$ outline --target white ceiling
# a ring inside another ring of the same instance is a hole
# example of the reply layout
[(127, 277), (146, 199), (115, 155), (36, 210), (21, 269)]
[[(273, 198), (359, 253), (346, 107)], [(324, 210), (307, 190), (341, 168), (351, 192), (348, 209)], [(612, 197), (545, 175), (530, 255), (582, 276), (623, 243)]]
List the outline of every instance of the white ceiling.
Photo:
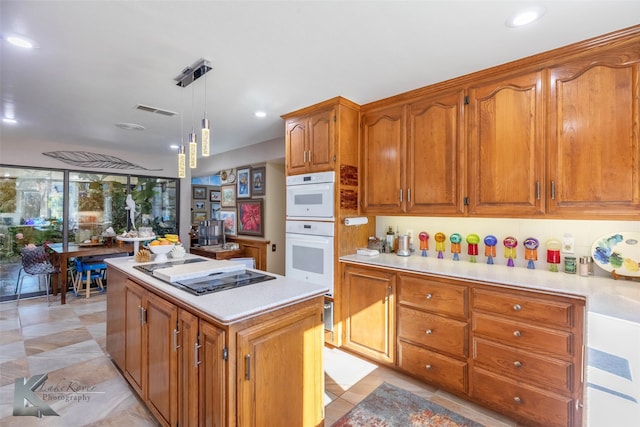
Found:
[[(168, 146), (186, 136), (194, 122), (198, 128), (204, 111), (204, 77), (185, 89), (176, 86), (173, 78), (201, 57), (210, 60), (214, 69), (206, 77), (208, 115), (212, 123), (214, 154), (284, 136), (284, 127), (279, 115), (340, 95), (362, 104), (640, 23), (640, 1), (179, 1), (0, 1), (2, 36), (15, 32), (36, 41), (37, 49), (22, 51), (1, 40), (1, 114), (14, 115), (19, 124), (3, 124), (0, 135), (4, 142), (27, 147), (37, 141), (52, 144), (74, 144), (98, 153), (102, 149), (175, 154)], [(547, 11), (541, 20), (524, 29), (507, 28), (503, 23), (513, 12), (530, 5), (543, 5)], [(182, 113), (173, 118), (133, 109), (138, 103)], [(141, 124), (145, 131), (125, 131), (114, 126), (121, 122)], [(253, 115), (256, 110), (266, 111), (267, 117), (259, 120)]]

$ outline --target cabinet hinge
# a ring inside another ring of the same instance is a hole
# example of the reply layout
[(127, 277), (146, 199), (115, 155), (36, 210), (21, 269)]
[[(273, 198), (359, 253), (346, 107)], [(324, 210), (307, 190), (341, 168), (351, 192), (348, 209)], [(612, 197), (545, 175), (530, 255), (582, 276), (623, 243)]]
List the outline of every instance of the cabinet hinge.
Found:
[(336, 121), (337, 123), (337, 118), (335, 114), (333, 117), (334, 124)]
[(337, 159), (335, 155), (333, 157), (334, 164), (335, 163)]
[(228, 348), (226, 347), (224, 347), (222, 351), (222, 356), (224, 361), (228, 361)]
[(469, 105), (469, 98), (470, 97), (466, 96), (464, 98), (464, 105)]
[(468, 197), (464, 197), (463, 202), (464, 205), (467, 206), (469, 205), (469, 199)]

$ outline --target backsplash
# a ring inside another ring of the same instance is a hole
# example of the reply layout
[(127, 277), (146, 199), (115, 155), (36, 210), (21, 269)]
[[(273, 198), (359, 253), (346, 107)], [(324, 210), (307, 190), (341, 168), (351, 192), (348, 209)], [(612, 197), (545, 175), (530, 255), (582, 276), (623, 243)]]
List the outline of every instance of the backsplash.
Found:
[[(429, 257), (436, 257), (434, 234), (442, 231), (446, 236), (444, 258), (452, 259), (450, 235), (458, 232), (462, 237), (460, 262), (468, 262), (466, 235), (474, 233), (480, 237), (477, 259), (477, 263), (486, 263), (483, 240), (486, 235), (493, 234), (498, 240), (494, 264), (506, 265), (508, 260), (504, 257), (505, 249), (503, 243), (505, 237), (512, 236), (517, 239), (515, 268), (527, 268), (527, 263), (523, 241), (529, 237), (535, 237), (540, 243), (538, 250), (538, 259), (535, 263), (535, 269), (549, 269), (546, 259), (546, 251), (545, 242), (552, 237), (561, 241), (565, 233), (572, 234), (574, 242), (574, 254), (560, 253), (563, 261), (565, 256), (575, 256), (578, 260), (580, 256), (591, 255), (592, 244), (600, 237), (611, 233), (627, 231), (640, 232), (640, 221), (555, 220), (541, 219), (456, 218), (444, 217), (412, 217), (378, 216), (376, 220), (376, 235), (383, 238), (389, 227), (401, 234), (412, 232), (413, 256), (420, 256), (418, 234), (423, 231), (429, 233)], [(610, 273), (594, 265), (594, 275), (611, 278)], [(558, 267), (558, 271), (564, 271), (564, 266), (562, 262)]]

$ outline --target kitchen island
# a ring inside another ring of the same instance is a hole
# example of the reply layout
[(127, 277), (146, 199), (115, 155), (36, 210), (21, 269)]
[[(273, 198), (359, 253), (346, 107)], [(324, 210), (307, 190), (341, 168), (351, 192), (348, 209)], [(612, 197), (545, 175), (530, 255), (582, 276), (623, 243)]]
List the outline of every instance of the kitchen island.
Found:
[[(107, 350), (116, 365), (161, 425), (197, 426), (202, 425), (248, 426), (263, 424), (265, 419), (283, 425), (317, 426), (323, 423), (323, 306), (326, 287), (271, 274), (275, 279), (205, 295), (194, 295), (134, 268), (146, 263), (137, 263), (131, 257), (108, 260), (107, 327)], [(189, 254), (178, 262), (203, 258)]]

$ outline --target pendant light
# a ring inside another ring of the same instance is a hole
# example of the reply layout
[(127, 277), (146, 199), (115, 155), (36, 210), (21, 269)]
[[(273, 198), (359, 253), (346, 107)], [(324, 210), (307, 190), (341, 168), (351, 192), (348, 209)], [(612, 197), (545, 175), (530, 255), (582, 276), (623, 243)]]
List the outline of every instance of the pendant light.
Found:
[[(209, 61), (203, 58), (182, 70), (180, 74), (174, 79), (181, 88), (185, 88), (196, 80), (204, 75), (212, 69)], [(192, 130), (189, 136), (189, 168), (193, 169), (197, 167), (197, 137), (195, 131), (194, 94), (192, 86)], [(182, 178), (186, 177), (186, 159), (183, 129), (183, 117), (181, 123), (181, 143), (178, 155), (178, 176)], [(206, 133), (206, 146), (203, 146), (203, 156), (209, 155), (209, 123), (206, 117), (206, 82), (205, 84), (205, 119), (203, 119), (203, 127), (206, 127), (206, 132), (203, 128), (203, 140)]]
[(180, 139), (180, 143), (178, 155), (178, 178), (186, 178), (186, 164), (184, 140), (183, 136), (184, 116), (184, 104), (183, 100), (184, 96), (184, 92), (181, 92), (181, 109), (182, 111), (180, 115), (181, 119)]
[(194, 118), (195, 117), (194, 112), (194, 90), (192, 85), (192, 130), (189, 136), (189, 167), (193, 169), (197, 167), (197, 137), (195, 133)]
[(209, 121), (207, 117), (207, 79), (205, 74), (205, 79), (204, 110), (204, 116), (202, 120), (201, 141), (202, 149), (202, 153), (203, 157), (208, 157), (210, 154), (210, 125)]

